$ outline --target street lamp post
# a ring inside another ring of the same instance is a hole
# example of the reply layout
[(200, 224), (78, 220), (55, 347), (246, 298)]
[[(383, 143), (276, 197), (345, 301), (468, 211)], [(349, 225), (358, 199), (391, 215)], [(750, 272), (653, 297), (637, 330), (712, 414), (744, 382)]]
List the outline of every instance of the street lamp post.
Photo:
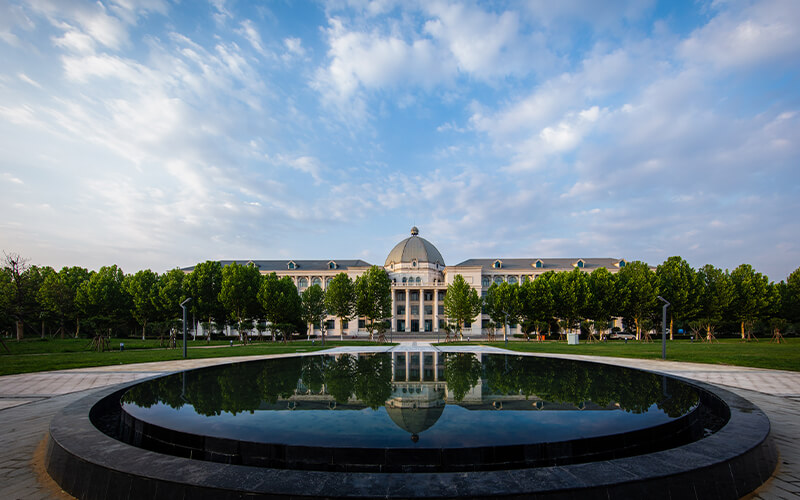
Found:
[(187, 298), (180, 304), (183, 314), (183, 359), (187, 358), (187, 327), (186, 323), (187, 317), (186, 308), (186, 304), (192, 300), (191, 298)]
[(666, 359), (666, 346), (667, 314), (667, 309), (671, 304), (667, 300), (660, 296), (656, 297), (664, 303), (662, 310), (662, 359)]

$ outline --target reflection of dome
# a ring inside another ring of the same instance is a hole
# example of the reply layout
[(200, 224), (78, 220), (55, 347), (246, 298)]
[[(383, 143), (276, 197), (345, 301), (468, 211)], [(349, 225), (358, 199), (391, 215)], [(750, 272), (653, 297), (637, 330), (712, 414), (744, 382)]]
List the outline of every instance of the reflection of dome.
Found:
[(442, 414), (444, 409), (444, 404), (427, 407), (394, 407), (387, 404), (386, 409), (387, 413), (397, 426), (413, 435), (417, 435), (433, 426), (438, 420)]
[(393, 263), (397, 264), (402, 263), (411, 263), (415, 261), (419, 263), (435, 263), (444, 266), (444, 261), (440, 253), (434, 245), (425, 239), (418, 236), (418, 229), (414, 226), (411, 231), (411, 236), (398, 243), (391, 251), (386, 259), (385, 266), (389, 266)]

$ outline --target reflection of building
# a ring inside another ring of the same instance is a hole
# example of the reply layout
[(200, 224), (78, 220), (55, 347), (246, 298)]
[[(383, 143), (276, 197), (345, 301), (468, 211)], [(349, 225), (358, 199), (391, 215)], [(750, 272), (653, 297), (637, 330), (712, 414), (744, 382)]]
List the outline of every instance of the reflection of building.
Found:
[[(417, 441), (421, 433), (434, 426), (443, 413), (446, 404), (459, 406), (473, 411), (562, 411), (603, 410), (619, 410), (617, 403), (600, 406), (588, 400), (577, 405), (546, 401), (535, 395), (525, 395), (520, 393), (498, 394), (492, 392), (486, 380), (480, 377), (459, 400), (448, 386), (445, 367), (447, 353), (431, 348), (405, 351), (395, 347), (390, 353), (392, 366), (391, 375), (391, 392), (385, 401), (384, 408), (395, 425), (409, 433), (412, 440)], [(338, 401), (324, 388), (318, 392), (309, 390), (299, 379), (294, 395), (271, 404), (262, 402), (260, 410), (331, 410), (335, 411), (360, 410), (368, 406), (353, 395), (346, 401)], [(362, 353), (353, 355), (356, 359), (362, 356), (373, 357), (376, 353)], [(475, 353), (475, 357), (482, 365), (484, 358), (482, 353)], [(343, 354), (331, 356), (337, 358)]]
[[(420, 236), (417, 227), (412, 227), (410, 236), (397, 244), (388, 254), (384, 266), (392, 281), (392, 305), (391, 330), (395, 332), (439, 332), (445, 325), (443, 300), (448, 284), (452, 283), (455, 275), (460, 275), (483, 296), (492, 283), (523, 283), (549, 271), (564, 272), (577, 268), (589, 273), (602, 266), (614, 273), (626, 265), (626, 260), (609, 258), (512, 258), (469, 259), (457, 265), (446, 266), (443, 257), (434, 245)], [(365, 272), (372, 265), (362, 260), (252, 260), (264, 275), (274, 272), (279, 276), (290, 276), (300, 292), (317, 283), (324, 289), (337, 274), (345, 273), (353, 279)], [(338, 333), (341, 327), (350, 336), (366, 334), (364, 320), (359, 320), (340, 325), (337, 318), (329, 317), (326, 326), (329, 332)], [(478, 336), (489, 321), (488, 316), (482, 314), (480, 319), (467, 326), (463, 334)], [(220, 261), (224, 266), (234, 261)], [(184, 268), (187, 273), (194, 268)]]

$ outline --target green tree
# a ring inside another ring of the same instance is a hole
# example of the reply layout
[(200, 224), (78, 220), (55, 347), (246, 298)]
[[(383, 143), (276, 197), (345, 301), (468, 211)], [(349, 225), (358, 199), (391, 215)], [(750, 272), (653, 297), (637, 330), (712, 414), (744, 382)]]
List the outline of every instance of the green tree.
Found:
[[(187, 296), (192, 298), (190, 307), (197, 318), (206, 319), (210, 324), (215, 318), (222, 319), (225, 315), (219, 299), (222, 283), (222, 267), (219, 261), (208, 261), (197, 264), (192, 272), (187, 275), (184, 280), (184, 285)], [(210, 340), (210, 330), (207, 335), (207, 340)]]
[(619, 302), (616, 290), (616, 275), (611, 273), (604, 267), (600, 267), (591, 273), (588, 277), (588, 289), (589, 297), (586, 310), (586, 315), (593, 320), (593, 325), (596, 331), (601, 335), (601, 339), (608, 327), (612, 317), (618, 315), (619, 306)]
[(526, 325), (526, 331), (533, 330), (538, 337), (542, 330), (554, 315), (554, 305), (552, 292), (550, 286), (550, 277), (553, 273), (549, 272), (535, 279), (523, 283), (520, 288), (519, 293), (519, 311), (520, 317)]
[(59, 331), (62, 339), (66, 333), (66, 321), (75, 322), (75, 337), (79, 337), (80, 327), (80, 313), (76, 303), (76, 297), (79, 286), (89, 279), (89, 271), (84, 268), (75, 266), (62, 268), (58, 273), (49, 274), (40, 287), (38, 296), (40, 304), (58, 318), (60, 324)]
[(455, 323), (457, 334), (461, 333), (467, 322), (472, 322), (480, 312), (482, 301), (476, 290), (470, 286), (461, 274), (456, 274), (452, 283), (448, 285), (443, 303), (445, 316), (451, 321)]
[(617, 275), (617, 289), (620, 299), (621, 311), (623, 316), (633, 321), (636, 329), (636, 340), (642, 340), (642, 323), (645, 319), (649, 319), (655, 315), (658, 303), (658, 291), (657, 278), (655, 274), (646, 263), (639, 261), (629, 262)]
[(500, 284), (492, 283), (488, 290), (484, 301), (486, 312), (495, 323), (503, 325), (503, 339), (507, 340), (508, 330), (508, 325), (519, 322), (520, 308), (519, 293), (520, 289), (518, 285), (505, 282)]
[(730, 304), (731, 316), (737, 319), (740, 324), (741, 340), (752, 340), (752, 331), (755, 321), (765, 316), (771, 309), (774, 304), (769, 281), (767, 277), (757, 272), (748, 264), (742, 264), (730, 273), (730, 280), (732, 287), (732, 296)]
[(36, 306), (36, 295), (38, 291), (32, 279), (32, 275), (29, 271), (30, 267), (27, 259), (15, 253), (4, 254), (3, 268), (8, 278), (9, 287), (5, 287), (10, 291), (6, 306), (8, 315), (16, 322), (16, 331), (17, 341), (21, 341), (24, 336), (24, 326), (25, 318), (30, 315)]
[(366, 326), (369, 332), (370, 340), (373, 340), (373, 335), (376, 329), (382, 329), (385, 321), (392, 316), (391, 303), (391, 282), (389, 276), (383, 268), (376, 266), (372, 266), (362, 275), (357, 278), (354, 285), (356, 301), (355, 306), (357, 315), (366, 319)]
[(156, 299), (158, 315), (162, 321), (167, 321), (178, 318), (182, 312), (179, 305), (188, 297), (187, 293), (184, 289), (184, 282), (186, 275), (181, 269), (175, 268), (159, 276), (158, 283), (158, 290)]
[(104, 334), (121, 325), (129, 317), (130, 305), (130, 297), (126, 292), (123, 285), (124, 277), (123, 271), (115, 265), (101, 267), (99, 271), (90, 274), (89, 279), (81, 284), (76, 295), (76, 302), (94, 328), (95, 333)]
[(157, 314), (158, 275), (150, 270), (141, 270), (134, 274), (125, 276), (123, 283), (125, 290), (131, 299), (131, 314), (142, 327), (142, 340), (145, 340), (147, 323), (151, 319)]
[(270, 330), (275, 341), (277, 332), (281, 334), (285, 343), (291, 333), (302, 329), (302, 301), (291, 278), (286, 276), (279, 279), (274, 272), (264, 277), (258, 295), (258, 299), (263, 309), (266, 318), (270, 325)]
[(722, 320), (733, 299), (733, 287), (729, 274), (712, 265), (708, 264), (698, 270), (698, 277), (701, 290), (700, 297), (700, 307), (699, 322), (706, 331), (706, 340), (711, 341), (714, 337), (714, 330)]
[(563, 273), (556, 273), (552, 281), (556, 316), (562, 318), (568, 330), (574, 328), (579, 319), (586, 313), (589, 295), (588, 279), (586, 274), (576, 266), (572, 271)]
[(242, 330), (242, 325), (245, 318), (251, 318), (257, 315), (260, 309), (258, 298), (261, 282), (261, 275), (258, 269), (254, 264), (240, 265), (234, 262), (222, 269), (222, 280), (219, 295), (219, 300), (227, 313), (229, 318), (236, 321), (238, 332), (243, 343), (247, 343), (247, 333)]
[(480, 378), (482, 369), (480, 362), (473, 353), (447, 353), (445, 359), (445, 375), (448, 389), (453, 392), (454, 401), (461, 401), (465, 396), (478, 382)]
[(322, 323), (328, 314), (325, 305), (325, 293), (319, 285), (315, 284), (303, 291), (301, 296), (302, 302), (302, 318), (305, 323), (309, 324), (312, 332), (315, 324), (320, 324), (322, 335), (322, 342), (324, 345), (325, 339), (325, 329)]
[(779, 316), (792, 323), (796, 323), (800, 322), (800, 267), (789, 275), (785, 281), (782, 281), (776, 285), (780, 297)]
[(690, 321), (696, 318), (700, 310), (700, 294), (699, 279), (697, 274), (685, 260), (677, 255), (668, 258), (665, 262), (657, 267), (656, 272), (658, 283), (659, 294), (671, 304), (668, 310), (670, 324), (669, 329), (670, 340), (673, 340), (675, 319), (682, 321)]
[(334, 315), (339, 319), (340, 327), (340, 337), (344, 338), (344, 323), (349, 321), (353, 318), (355, 307), (355, 291), (353, 282), (347, 274), (343, 273), (339, 273), (330, 282), (325, 292), (325, 305), (330, 314)]

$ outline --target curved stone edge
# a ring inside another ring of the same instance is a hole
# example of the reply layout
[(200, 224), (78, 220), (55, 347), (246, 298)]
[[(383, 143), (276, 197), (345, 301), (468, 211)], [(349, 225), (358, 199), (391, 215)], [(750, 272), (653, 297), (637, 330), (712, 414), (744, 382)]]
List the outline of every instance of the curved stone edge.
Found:
[(90, 409), (103, 398), (140, 382), (127, 383), (99, 390), (65, 407), (51, 422), (46, 464), (47, 471), (65, 491), (79, 498), (218, 498), (355, 497), (366, 498), (485, 497), (490, 496), (560, 498), (721, 498), (739, 498), (754, 490), (770, 477), (777, 464), (777, 450), (769, 435), (770, 425), (767, 416), (751, 402), (725, 389), (673, 376), (710, 392), (729, 406), (731, 414), (729, 422), (714, 435), (678, 448), (627, 458), (572, 465), (503, 471), (452, 473), (346, 473), (284, 470), (220, 464), (164, 455), (133, 447), (109, 437), (94, 427), (89, 418)]

